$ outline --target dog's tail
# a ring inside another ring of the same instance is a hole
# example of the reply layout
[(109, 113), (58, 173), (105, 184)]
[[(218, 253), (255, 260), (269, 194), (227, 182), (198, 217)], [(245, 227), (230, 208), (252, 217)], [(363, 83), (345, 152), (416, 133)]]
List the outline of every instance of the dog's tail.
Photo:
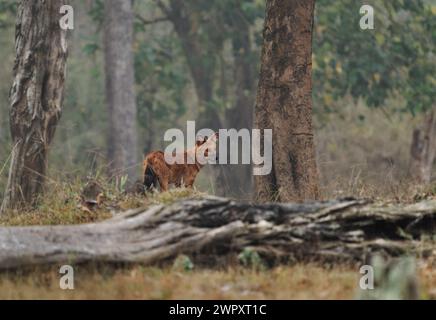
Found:
[(145, 189), (146, 192), (152, 190), (152, 188), (157, 188), (158, 178), (155, 172), (150, 164), (149, 164), (146, 159), (144, 162), (144, 178), (143, 182)]

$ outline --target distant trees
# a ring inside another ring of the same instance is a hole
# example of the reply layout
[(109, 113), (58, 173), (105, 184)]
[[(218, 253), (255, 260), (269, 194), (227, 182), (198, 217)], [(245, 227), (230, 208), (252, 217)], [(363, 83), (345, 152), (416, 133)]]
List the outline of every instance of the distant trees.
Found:
[(35, 204), (42, 191), (46, 174), (48, 152), (61, 114), (64, 90), (67, 49), (66, 32), (59, 27), (59, 9), (66, 2), (61, 0), (45, 1), (22, 0), (19, 5), (15, 37), (16, 57), (13, 70), (14, 76), (13, 84), (10, 93), (10, 128), (13, 145), (9, 172), (9, 176), (1, 211), (10, 208), (18, 208)]
[(212, 129), (218, 129), (222, 127), (221, 119), (216, 109), (211, 104), (214, 92), (213, 88), (214, 72), (217, 60), (216, 54), (213, 50), (220, 47), (220, 43), (211, 43), (205, 46), (200, 32), (201, 17), (197, 9), (192, 5), (193, 1), (189, 1), (170, 0), (167, 6), (160, 0), (156, 0), (157, 5), (173, 25), (174, 29), (181, 41), (181, 45), (183, 49), (189, 69), (191, 73), (201, 108), (201, 122), (200, 126), (208, 127)]
[[(251, 33), (251, 29), (254, 21), (258, 16), (258, 8), (251, 2), (236, 1), (225, 15), (225, 20), (231, 33), (232, 52), (234, 59), (233, 73), (234, 81), (234, 91), (235, 97), (233, 105), (225, 111), (226, 127), (239, 130), (245, 128), (251, 130), (253, 127), (253, 121), (255, 97), (255, 93), (257, 82), (259, 59), (258, 55), (255, 49), (255, 42)], [(225, 176), (231, 177), (226, 186), (230, 191), (231, 195), (252, 196), (253, 192), (253, 188), (252, 165), (236, 165), (223, 168)]]
[(138, 174), (137, 124), (136, 126), (137, 117), (136, 100), (134, 88), (134, 73), (132, 45), (133, 37), (133, 20), (132, 1), (116, 0), (106, 0), (104, 3), (104, 50), (105, 66), (106, 88), (106, 100), (109, 120), (108, 133), (108, 158), (112, 174), (116, 176), (128, 175), (130, 180), (135, 178)]
[(312, 121), (312, 36), (315, 0), (268, 0), (267, 4), (264, 31), (264, 39), (259, 83), (255, 109), (255, 127), (261, 129), (273, 129), (273, 169), (270, 175), (255, 177), (255, 197), (260, 201), (298, 201), (318, 198), (318, 174), (316, 162)]
[(425, 118), (422, 125), (414, 131), (411, 147), (410, 176), (419, 183), (426, 183), (430, 181), (433, 164), (436, 152), (436, 131), (434, 119), (436, 93), (434, 89), (436, 81), (436, 56), (434, 52), (434, 46), (436, 42), (436, 27), (435, 6), (424, 0), (409, 1), (395, 0), (374, 3), (375, 30), (361, 30), (359, 26), (359, 9), (362, 3), (351, 0), (334, 2), (326, 0), (318, 0), (317, 5), (314, 59), (314, 97), (325, 107), (324, 112), (335, 112), (334, 102), (346, 95), (350, 95), (356, 99), (362, 98), (369, 107), (381, 108), (385, 109), (385, 102), (392, 96), (401, 97), (405, 103), (387, 112), (409, 112), (413, 114), (425, 113)]

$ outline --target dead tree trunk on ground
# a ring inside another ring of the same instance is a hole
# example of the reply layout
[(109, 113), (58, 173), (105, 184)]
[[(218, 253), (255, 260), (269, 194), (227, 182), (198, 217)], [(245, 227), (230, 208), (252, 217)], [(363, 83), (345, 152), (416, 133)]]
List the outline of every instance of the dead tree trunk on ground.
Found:
[(146, 210), (140, 209), (132, 210), (101, 223), (69, 226), (0, 227), (0, 269), (22, 267), (31, 265), (54, 263), (105, 262), (136, 262), (146, 264), (154, 264), (172, 259), (180, 254), (192, 254), (202, 261), (212, 261), (237, 254), (246, 248), (250, 248), (258, 252), (265, 261), (272, 264), (283, 261), (307, 261), (320, 260), (352, 262), (364, 261), (369, 253), (383, 253), (392, 257), (420, 250), (420, 254), (430, 255), (434, 250), (431, 246), (427, 251), (421, 237), (427, 234), (432, 236), (436, 230), (436, 201), (423, 202), (404, 207), (399, 205), (381, 206), (357, 200), (349, 200), (295, 204), (275, 204), (255, 205), (234, 202), (223, 198), (210, 198), (184, 200), (168, 206), (155, 206)]
[(63, 98), (67, 55), (66, 31), (62, 30), (59, 23), (61, 17), (60, 8), (66, 1), (59, 0), (45, 1), (22, 0), (19, 5), (15, 39), (16, 58), (14, 65), (14, 79), (10, 95), (10, 127), (13, 146), (8, 181), (3, 202), (0, 211), (11, 208), (33, 205), (42, 191), (46, 173), (48, 152), (60, 117)]

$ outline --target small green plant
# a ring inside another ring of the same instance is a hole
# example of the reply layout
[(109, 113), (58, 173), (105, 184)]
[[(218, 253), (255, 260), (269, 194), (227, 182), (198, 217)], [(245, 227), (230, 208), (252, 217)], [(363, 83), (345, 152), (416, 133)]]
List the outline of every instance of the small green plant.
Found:
[(126, 191), (126, 187), (128, 179), (128, 175), (124, 175), (119, 178), (118, 187), (119, 192), (121, 192), (122, 193)]
[(260, 256), (256, 251), (251, 248), (244, 248), (244, 249), (238, 256), (238, 258), (241, 264), (245, 267), (250, 267), (257, 270), (262, 270), (266, 267), (265, 266)]
[(407, 256), (396, 258), (386, 259), (378, 255), (372, 258), (370, 266), (373, 270), (373, 288), (367, 289), (360, 288), (358, 291), (357, 298), (363, 300), (389, 300), (416, 299), (420, 298), (419, 291), (417, 270), (415, 258)]
[(186, 271), (184, 272), (192, 271), (194, 268), (194, 264), (188, 256), (184, 255), (179, 255), (175, 260), (173, 264), (173, 270)]

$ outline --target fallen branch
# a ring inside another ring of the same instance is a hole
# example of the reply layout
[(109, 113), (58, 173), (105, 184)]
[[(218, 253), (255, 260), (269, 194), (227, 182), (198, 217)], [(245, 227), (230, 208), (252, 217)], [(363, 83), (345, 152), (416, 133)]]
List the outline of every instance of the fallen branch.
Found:
[(136, 209), (118, 215), (112, 219), (100, 223), (68, 226), (0, 227), (0, 269), (24, 267), (30, 265), (56, 263), (103, 262), (138, 262), (146, 264), (155, 264), (175, 257), (180, 254), (221, 256), (240, 253), (243, 249), (249, 247), (258, 252), (264, 260), (271, 263), (286, 260), (300, 261), (318, 259), (332, 259), (336, 261), (364, 261), (368, 254), (376, 252), (391, 256), (420, 251), (432, 255), (432, 249), (423, 247), (422, 236), (436, 234), (436, 201), (429, 201), (407, 206), (393, 205), (383, 206), (352, 199), (347, 200), (298, 204), (276, 204), (254, 205), (213, 197), (184, 200), (168, 206), (155, 206), (148, 209)]

